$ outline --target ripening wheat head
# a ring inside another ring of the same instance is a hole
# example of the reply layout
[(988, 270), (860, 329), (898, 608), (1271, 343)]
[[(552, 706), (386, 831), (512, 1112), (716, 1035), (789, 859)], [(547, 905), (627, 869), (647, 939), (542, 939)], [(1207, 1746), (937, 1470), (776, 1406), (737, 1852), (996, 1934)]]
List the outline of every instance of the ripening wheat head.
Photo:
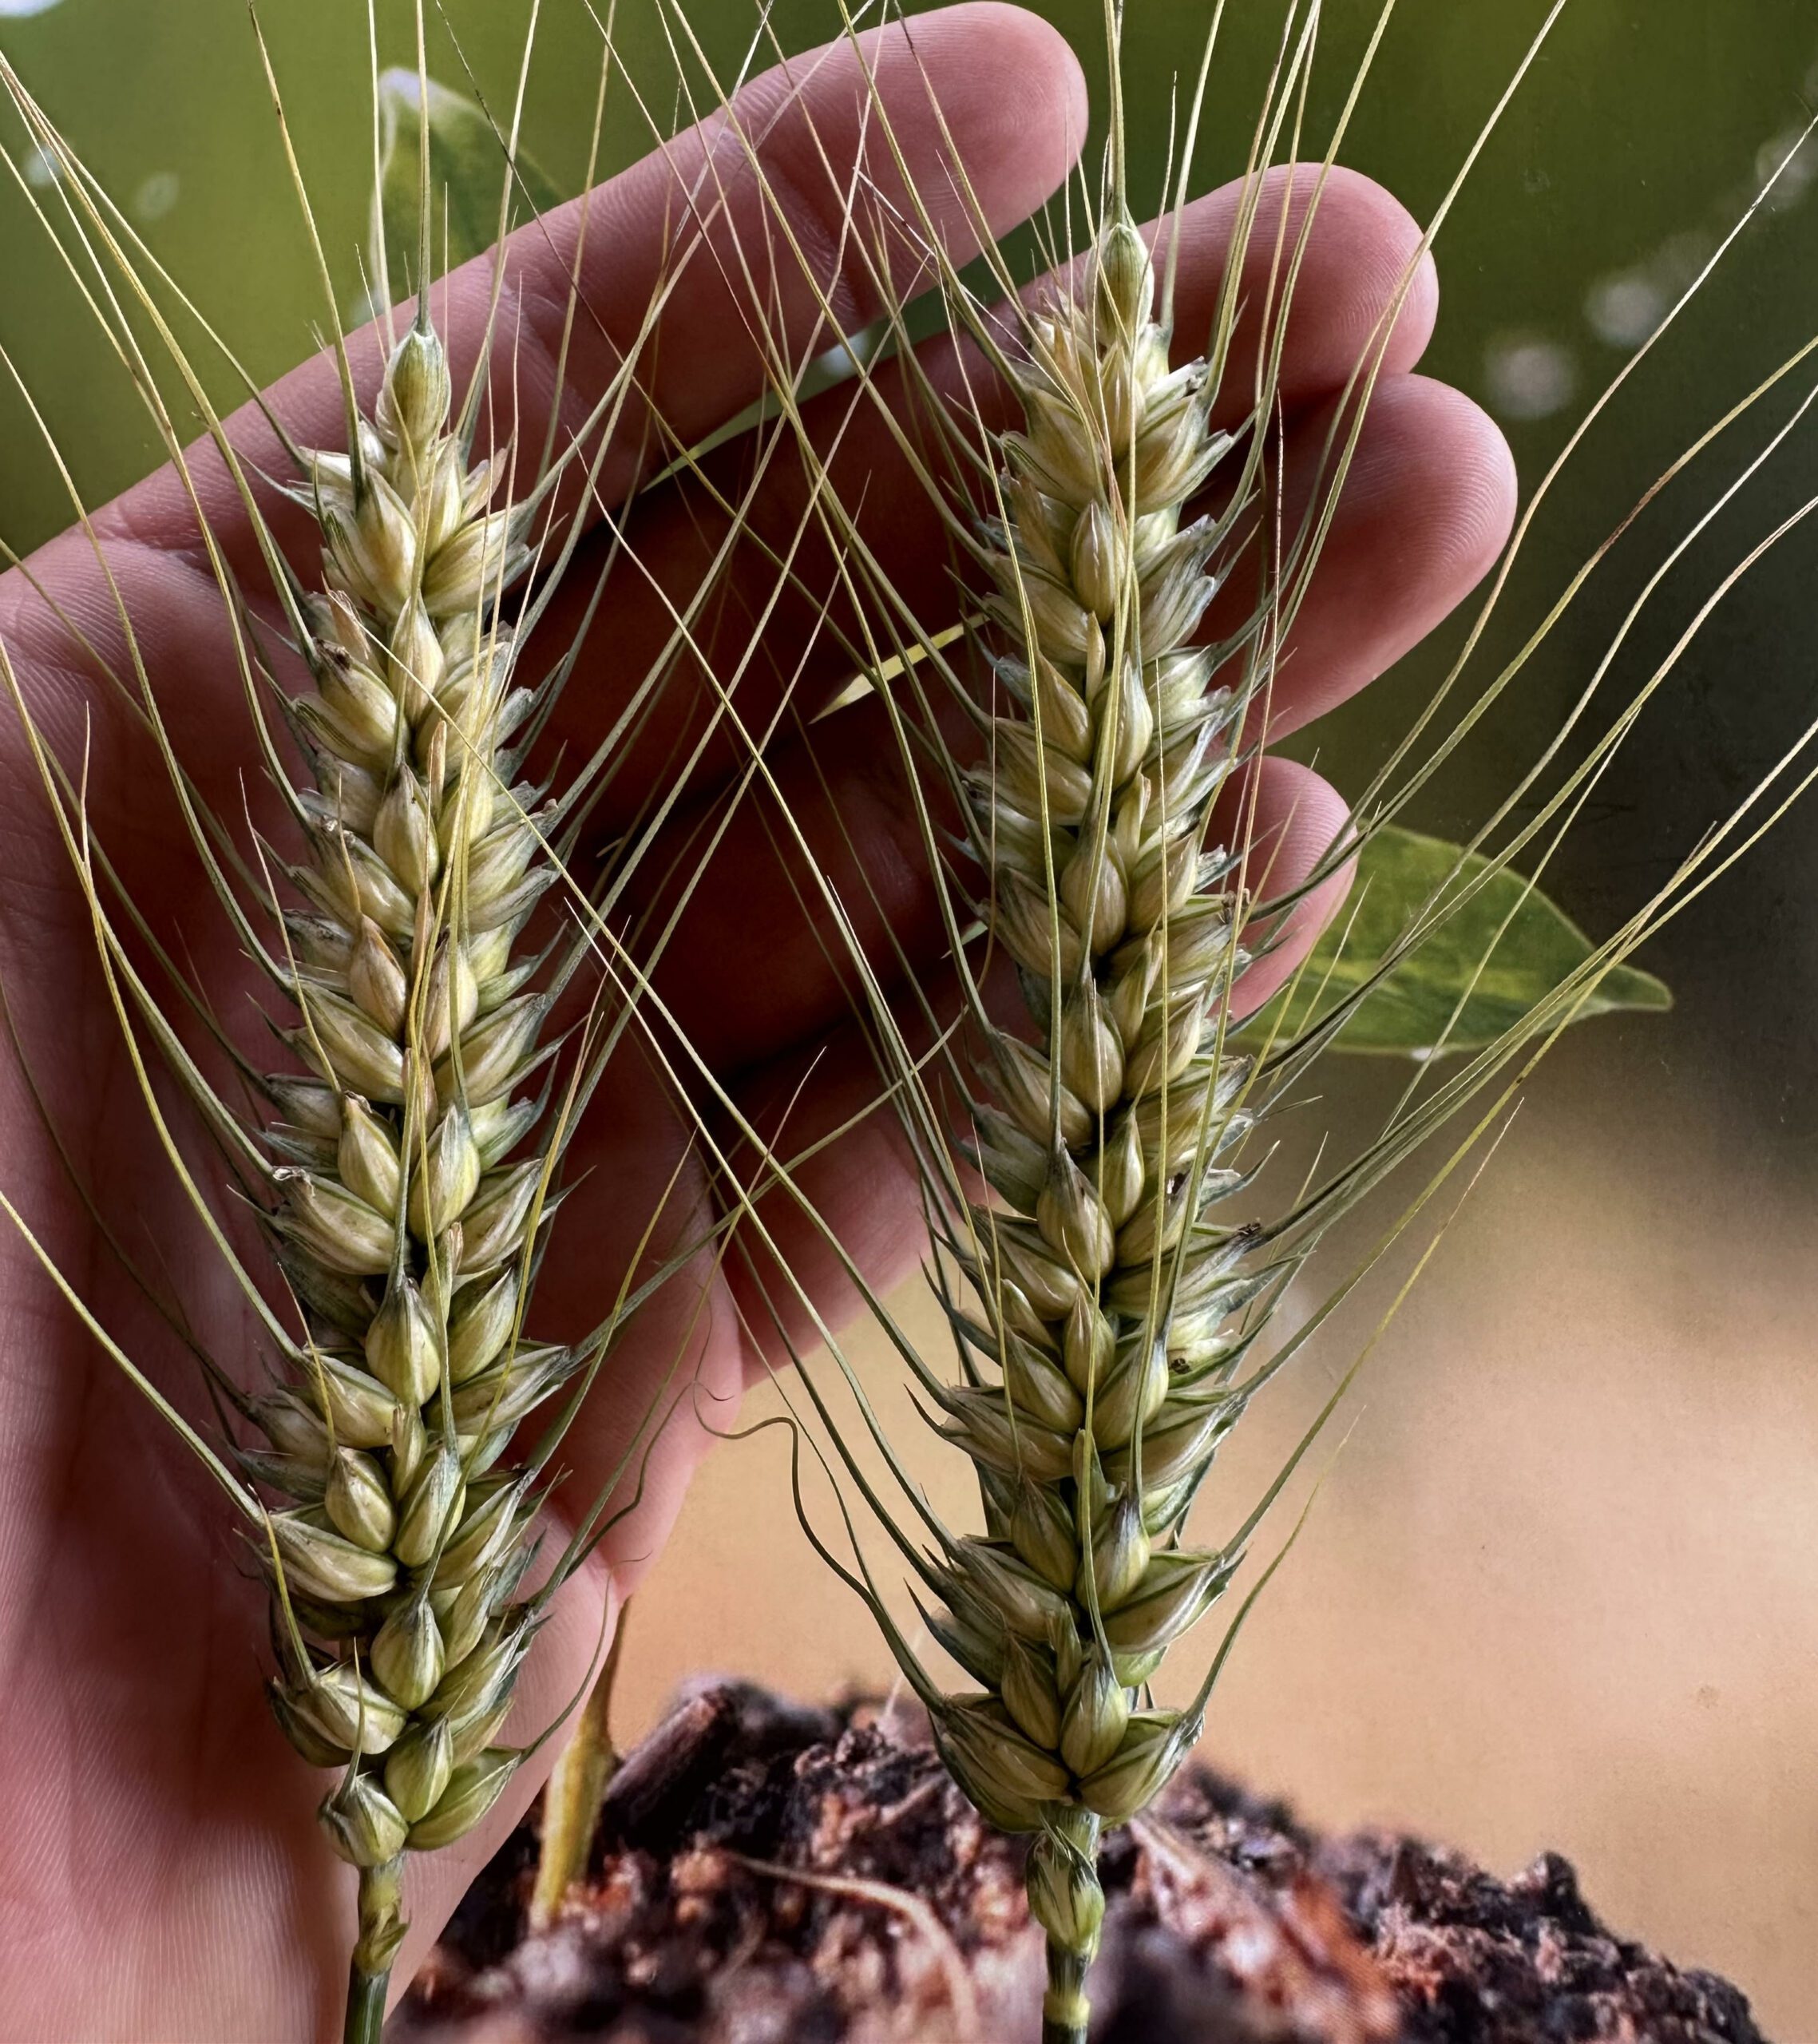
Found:
[(1251, 1338), (1243, 1310), (1275, 1281), (1254, 1221), (1224, 1218), (1243, 1178), (1229, 1158), (1250, 1128), (1250, 1060), (1226, 1047), (1229, 988), (1242, 966), (1242, 850), (1209, 835), (1254, 687), (1212, 686), (1230, 651), (1193, 642), (1216, 584), (1210, 563), (1245, 505), (1240, 492), (1221, 517), (1186, 515), (1233, 446), (1207, 420), (1214, 383), (1203, 360), (1172, 368), (1144, 240), (1120, 217), (1101, 232), (1078, 291), (1032, 318), (1017, 385), (1027, 426), (1004, 438), (1003, 519), (988, 529), (984, 564), (997, 587), (983, 605), (1008, 705), (968, 782), (968, 836), (984, 858), (989, 931), (1017, 965), (1032, 1028), (991, 1028), (970, 1120), (976, 1160), (996, 1199), (969, 1201), (946, 1240), (967, 1297), (949, 1306), (967, 1369), (938, 1394), (945, 1432), (976, 1464), (986, 1509), (984, 1535), (961, 1538), (931, 1572), (943, 1606), (933, 1629), (984, 1693), (943, 1701), (933, 1715), (941, 1753), (973, 1801), (1002, 1828), (1033, 1833), (1028, 1892), (1054, 1952), (1047, 2017), (1063, 2034), (1079, 2030), (1102, 1900), (1091, 1872), (1100, 1824), (1123, 1823), (1153, 1799), (1198, 1733), (1198, 1713), (1140, 1709), (1143, 1689), (1171, 1645), (1224, 1591), (1241, 1554), (1182, 1545), (1182, 1521), (1249, 1391), (1234, 1374)]
[[(461, 1836), (497, 1798), (517, 1756), (493, 1745), (535, 1621), (509, 1606), (528, 1559), (529, 1484), (518, 1472), (494, 1470), (518, 1422), (577, 1366), (568, 1351), (519, 1339), (521, 1292), (549, 1187), (544, 1157), (505, 1161), (541, 1118), (530, 1080), (550, 997), (525, 988), (534, 965), (517, 941), (551, 875), (524, 794), (497, 802), (515, 777), (505, 750), (533, 699), (513, 687), (512, 640), (489, 601), (523, 561), (522, 515), (494, 505), (495, 465), (469, 466), (449, 423), (451, 383), (442, 344), (425, 323), (407, 331), (388, 366), (376, 419), (348, 455), (315, 457), (310, 493), (323, 529), (329, 592), (309, 606), (315, 691), (294, 712), (314, 743), (309, 854), (289, 875), (314, 912), (286, 918), (299, 1024), (288, 1039), (315, 1078), (270, 1082), (283, 1114), (267, 1139), (279, 1157), (280, 1265), (320, 1326), (301, 1377), (253, 1408), (273, 1451), (254, 1472), (298, 1503), (272, 1516), (276, 1577), (302, 1626), (335, 1642), (325, 1666), (293, 1650), (273, 1693), (281, 1724), (307, 1760), (345, 1770), (323, 1814), (343, 1855), (368, 1871)], [(402, 1928), (395, 1909), (363, 1926), (363, 1970), (382, 1973)]]

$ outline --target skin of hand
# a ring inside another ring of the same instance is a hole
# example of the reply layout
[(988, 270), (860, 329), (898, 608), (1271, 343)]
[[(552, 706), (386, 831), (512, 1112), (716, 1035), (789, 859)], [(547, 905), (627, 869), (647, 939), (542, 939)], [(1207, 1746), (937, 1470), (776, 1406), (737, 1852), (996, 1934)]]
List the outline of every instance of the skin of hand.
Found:
[[(0, 2036), (35, 2040), (306, 2039), (337, 2034), (351, 1923), (351, 1873), (332, 1859), (313, 1815), (324, 1783), (287, 1748), (263, 1701), (265, 1599), (217, 1492), (77, 1322), (11, 1233), (0, 1244)], [(1307, 720), (1369, 681), (1447, 615), (1496, 557), (1513, 517), (1513, 471), (1495, 428), (1460, 394), (1412, 373), (1436, 317), (1436, 286), (1413, 221), (1377, 187), (1337, 172), (1321, 197), (1289, 327), (1281, 382), (1286, 476), (1310, 475), (1340, 391), (1412, 265), (1347, 489), (1272, 706), (1277, 731)], [(769, 804), (787, 800), (815, 857), (856, 910), (861, 940), (934, 961), (943, 943), (892, 737), (874, 703), (809, 729), (806, 714), (779, 716), (768, 762), (776, 793), (741, 800), (656, 969), (661, 998), (741, 1113), (795, 1151), (845, 1122), (877, 1083)], [(0, 727), (0, 984), (38, 1097), (14, 1056), (0, 1064), (5, 1190), (113, 1335), (200, 1417), (194, 1365), (101, 1236), (70, 1171), (149, 1276), (244, 1382), (259, 1369), (248, 1313), (184, 1211), (152, 1132), (95, 964), (93, 930), (18, 725)], [(251, 739), (224, 611), (184, 483), (167, 468), (0, 580), (0, 634), (34, 713), (67, 763), (86, 762), (91, 825), (155, 928), (180, 939), (217, 1004), (254, 988), (200, 876), (156, 755), (76, 638), (126, 670), (116, 586), (180, 757), (221, 815), (240, 816)], [(854, 157), (888, 190), (904, 175), (868, 138), (859, 57), (839, 43), (756, 81), (714, 120), (594, 193), (562, 420), (578, 425), (636, 335), (652, 285), (674, 258), (678, 196), (711, 184), (716, 204), (663, 312), (650, 405), (684, 444), (740, 411), (763, 386), (747, 276), (727, 252), (766, 248), (765, 209), (781, 203), (849, 331), (874, 312), (873, 287), (838, 224)], [(563, 1595), (531, 1661), (513, 1732), (529, 1737), (575, 1694), (616, 1606), (662, 1544), (693, 1467), (747, 1384), (785, 1353), (750, 1274), (705, 1251), (627, 1328), (564, 1455), (576, 1495), (592, 1495), (663, 1382), (691, 1385), (645, 1468), (641, 1504)], [(1086, 132), (1083, 80), (1056, 32), (1014, 6), (972, 3), (862, 39), (918, 190), (950, 195), (944, 226), (961, 253), (972, 230), (943, 167), (956, 149), (993, 232), (1007, 232), (1060, 187)], [(596, 1321), (660, 1203), (655, 1258), (699, 1236), (717, 1197), (688, 1116), (628, 1045), (594, 1099), (535, 1311), (539, 1328)], [(591, 751), (670, 630), (665, 598), (687, 590), (724, 527), (699, 477), (640, 494), (624, 528), (624, 552), (552, 737)], [(918, 1250), (913, 1178), (882, 1114), (816, 1156), (802, 1182), (877, 1285), (902, 1273)], [(698, 744), (674, 838), (683, 847), (741, 765), (703, 679), (678, 671), (615, 776), (596, 822), (604, 843)], [(872, 412), (840, 435), (834, 477), (925, 618), (941, 603), (948, 559), (933, 514)], [(513, 239), (499, 323), (523, 445), (541, 445), (578, 216), (572, 205)], [(548, 1748), (485, 1824), (456, 1848), (411, 1862), (398, 1988), (547, 1772)], [(1308, 872), (1345, 822), (1343, 802), (1306, 769), (1265, 760), (1257, 801), (1277, 892)], [(747, 726), (767, 727), (786, 687), (810, 709), (846, 678), (801, 596), (766, 620), (782, 656), (739, 681)], [(1177, 327), (1185, 359), (1207, 331), (1234, 213), (1230, 191), (1198, 201), (1183, 217)], [(332, 364), (318, 358), (275, 386), (268, 402), (303, 444), (336, 446), (343, 428)], [(852, 1287), (822, 1240), (773, 1202), (778, 1248), (830, 1325), (850, 1313)], [(742, 547), (703, 640), (707, 662), (735, 660), (770, 584), (758, 549)], [(202, 448), (192, 482), (244, 587), (259, 580), (250, 529), (220, 461)], [(485, 263), (455, 275), (434, 299), (458, 370), (476, 359), (492, 277)], [(762, 298), (799, 358), (818, 315), (805, 279), (779, 265)], [(613, 445), (601, 495), (622, 503), (664, 461), (635, 420)], [(752, 505), (755, 529), (796, 532), (804, 469), (778, 460)], [(1341, 877), (1245, 987), (1253, 1002), (1290, 968), (1344, 889)], [(594, 533), (545, 628), (562, 643), (607, 539)], [(228, 422), (233, 443), (273, 473), (283, 456), (252, 408)], [(308, 526), (275, 507), (274, 525), (307, 576), (315, 571)], [(370, 332), (351, 351), (369, 403), (382, 355)], [(736, 494), (746, 450), (715, 455), (717, 483)], [(937, 386), (964, 367), (943, 343), (925, 354)], [(834, 576), (808, 547), (796, 564), (810, 589)], [(1239, 410), (1250, 369), (1240, 344), (1230, 385)], [(658, 878), (632, 917), (666, 901)]]

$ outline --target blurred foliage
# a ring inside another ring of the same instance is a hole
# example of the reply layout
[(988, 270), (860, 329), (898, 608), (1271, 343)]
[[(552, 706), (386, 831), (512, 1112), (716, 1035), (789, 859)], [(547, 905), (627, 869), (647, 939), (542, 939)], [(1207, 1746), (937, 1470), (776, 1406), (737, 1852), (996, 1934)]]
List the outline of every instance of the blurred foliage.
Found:
[[(423, 102), (427, 98), (429, 145), (430, 275), (450, 271), (492, 247), (499, 237), (504, 150), (498, 135), (483, 108), (469, 97), (429, 77), (426, 94), (415, 71), (394, 68), (382, 72), (378, 82), (380, 153), (373, 225), (384, 236), (387, 274), (396, 295), (415, 286), (421, 270)], [(529, 153), (521, 149), (516, 156), (507, 231), (569, 195), (556, 188)]]

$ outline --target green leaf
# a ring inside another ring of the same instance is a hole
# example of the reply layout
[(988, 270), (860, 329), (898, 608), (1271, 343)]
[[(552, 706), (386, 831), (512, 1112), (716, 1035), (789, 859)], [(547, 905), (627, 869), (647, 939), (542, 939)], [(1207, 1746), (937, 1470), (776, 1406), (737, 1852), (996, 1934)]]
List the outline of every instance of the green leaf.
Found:
[[(431, 275), (440, 275), (491, 248), (497, 238), (500, 205), (508, 172), (505, 149), (486, 113), (472, 100), (432, 79), (426, 87), (430, 147)], [(374, 226), (383, 233), (389, 278), (394, 299), (416, 287), (418, 264), (421, 116), (418, 76), (412, 70), (392, 68), (379, 77), (381, 157)], [(512, 224), (560, 203), (563, 196), (545, 173), (520, 150), (513, 186)]]
[[(1372, 979), (1413, 920), (1437, 897), (1441, 902), (1475, 884), (1478, 890), (1448, 914), (1361, 1000), (1336, 1040), (1336, 1048), (1357, 1052), (1420, 1054), (1441, 1043), (1448, 1052), (1483, 1048), (1516, 1024), (1591, 956), (1594, 948), (1578, 926), (1519, 873), (1441, 840), (1386, 826), (1365, 844), (1349, 902), (1321, 937), (1301, 978), (1268, 1004), (1238, 1032), (1240, 1044), (1286, 1043)], [(1673, 1004), (1669, 989), (1653, 975), (1620, 964), (1608, 971), (1576, 1009), (1574, 1020), (1618, 1010), (1664, 1010)]]

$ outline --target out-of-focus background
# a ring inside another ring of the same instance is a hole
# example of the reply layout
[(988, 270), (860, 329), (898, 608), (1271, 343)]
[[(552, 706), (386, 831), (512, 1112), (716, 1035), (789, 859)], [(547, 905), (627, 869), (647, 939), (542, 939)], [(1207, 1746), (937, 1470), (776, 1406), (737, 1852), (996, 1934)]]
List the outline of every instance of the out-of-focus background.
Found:
[[(1780, 2038), (1818, 2037), (1818, 806), (1808, 806), (1666, 931), (1644, 957), (1679, 993), (1673, 1016), (1590, 1024), (1551, 1057), (1358, 1388), (1351, 1431), (1297, 1550), (1259, 1609), (1213, 1708), (1212, 1757), (1329, 1824), (1380, 1820), (1450, 1838), (1507, 1872), (1546, 1845), (1569, 1853), (1614, 1924), (1738, 1979)], [(1428, 363), (1496, 414), (1531, 487), (1584, 411), (1798, 141), (1818, 97), (1818, 24), (1806, 0), (1572, 0), (1440, 238), (1444, 308)], [(0, 0), (0, 42), (143, 232), (263, 378), (306, 353), (320, 311), (240, 0)], [(1798, 530), (1724, 602), (1618, 758), (1549, 876), (1552, 891), (1595, 933), (1613, 927), (1818, 712), (1818, 543)], [(1818, 149), (1800, 156), (1669, 341), (1588, 438), (1532, 537), (1488, 654), (1516, 645), (1568, 576), (1673, 456), (1818, 328)], [(681, 1674), (711, 1666), (810, 1693), (889, 1679), (869, 1622), (830, 1586), (794, 1527), (776, 1436), (717, 1455), (635, 1612), (620, 1714), (635, 1735)], [(1539, 0), (1403, 0), (1388, 28), (1343, 156), (1429, 212), (1547, 10)], [(93, 502), (141, 473), (156, 451), (131, 398), (16, 194), (0, 208), (0, 335)], [(1414, 822), (1460, 833), (1543, 744), (1647, 574), (1740, 463), (1721, 448), (1655, 504)], [(368, 164), (361, 0), (277, 1), (262, 10), (339, 288), (354, 299)], [(1738, 511), (1720, 518), (1612, 675), (1611, 700), (1626, 699), (1729, 564), (1818, 487), (1818, 439), (1799, 430)], [(1325, 1339), (1240, 1436), (1206, 1500), (1206, 1531), (1230, 1525), (1374, 1325), (1380, 1291)], [(597, 38), (583, 8), (550, 0), (531, 81), (530, 146), (560, 182), (580, 174), (597, 72)], [(1196, 68), (1207, 0), (1134, 0), (1127, 53), (1139, 189), (1156, 188), (1174, 81)], [(1328, 773), (1358, 786), (1440, 672), (1456, 631), (1310, 737)], [(1206, 180), (1238, 168), (1281, 10), (1230, 10), (1202, 153)], [(57, 477), (21, 403), (0, 390), (0, 538), (22, 552), (66, 521)], [(517, 0), (450, 0), (465, 53), (488, 93), (508, 97), (529, 8)], [(1376, 12), (1365, 0), (1331, 0), (1309, 126), (1323, 137)], [(1390, 1107), (1406, 1071), (1358, 1061), (1330, 1067), (1322, 1113), (1353, 1136)], [(690, 0), (711, 50), (734, 61), (756, 18), (748, 0)], [(623, 0), (620, 42), (651, 81), (668, 65), (651, 6)], [(881, 1344), (853, 1349), (906, 1440), (916, 1427)], [(628, 94), (608, 102), (608, 168), (648, 145)], [(824, 0), (798, 0), (774, 17), (792, 47), (829, 33)], [(1099, 0), (1036, 0), (1092, 53)], [(407, 6), (384, 0), (382, 59), (407, 59)], [(48, 165), (26, 155), (27, 188), (54, 204)], [(933, 1316), (908, 1296), (906, 1318), (938, 1350)], [(1808, 370), (1762, 416), (1779, 422), (1812, 380)], [(917, 1456), (959, 1511), (954, 1472)], [(463, 82), (440, 31), (431, 66)]]

